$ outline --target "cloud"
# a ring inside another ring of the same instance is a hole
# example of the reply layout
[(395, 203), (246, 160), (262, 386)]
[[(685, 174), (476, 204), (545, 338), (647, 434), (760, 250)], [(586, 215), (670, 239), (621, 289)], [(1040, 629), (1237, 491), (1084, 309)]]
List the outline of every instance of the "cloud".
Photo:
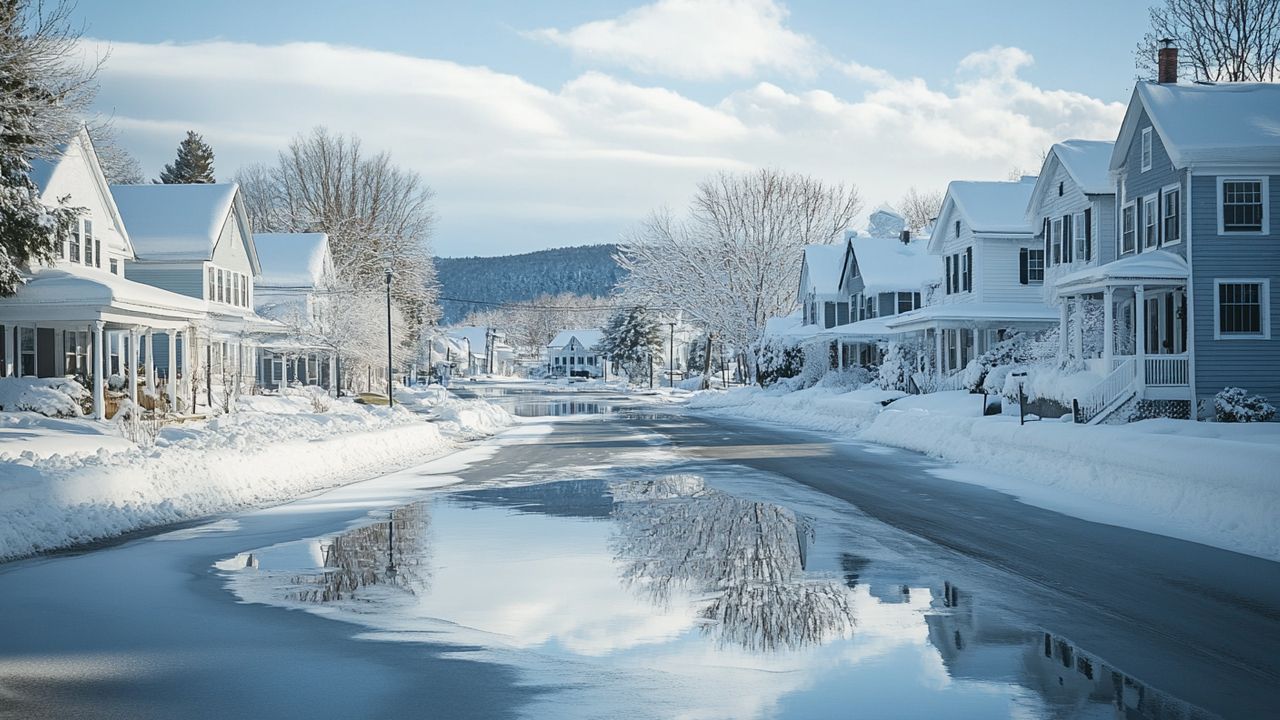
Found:
[[(440, 220), (435, 249), (446, 254), (511, 252), (557, 245), (612, 241), (654, 206), (684, 206), (698, 181), (716, 171), (773, 166), (858, 185), (868, 206), (898, 199), (908, 186), (942, 188), (950, 179), (1001, 179), (1014, 167), (1036, 167), (1049, 144), (1070, 137), (1111, 138), (1118, 128), (1124, 107), (1075, 92), (1040, 88), (1020, 77), (1033, 58), (1021, 49), (995, 47), (963, 58), (950, 81), (939, 85), (857, 64), (844, 69), (866, 86), (854, 92), (789, 88), (784, 81), (750, 83), (713, 103), (700, 102), (665, 87), (633, 83), (598, 71), (587, 71), (559, 87), (546, 88), (509, 73), (451, 62), (319, 43), (260, 45), (217, 41), (183, 45), (113, 43), (110, 61), (101, 73), (100, 110), (113, 115), (124, 140), (152, 174), (168, 161), (186, 129), (200, 130), (215, 149), (218, 178), (229, 178), (240, 164), (271, 159), (292, 135), (318, 125), (359, 134), (369, 149), (390, 151), (397, 162), (420, 173), (436, 191)], [(100, 44), (89, 41), (85, 52), (97, 52)]]
[(662, 0), (629, 11), (617, 18), (590, 22), (565, 30), (549, 28), (532, 31), (526, 34), (569, 49), (581, 59), (624, 67), (640, 73), (695, 80), (751, 77), (762, 71), (775, 71), (790, 75), (811, 75), (824, 58), (816, 42), (785, 27), (788, 11), (774, 0)]

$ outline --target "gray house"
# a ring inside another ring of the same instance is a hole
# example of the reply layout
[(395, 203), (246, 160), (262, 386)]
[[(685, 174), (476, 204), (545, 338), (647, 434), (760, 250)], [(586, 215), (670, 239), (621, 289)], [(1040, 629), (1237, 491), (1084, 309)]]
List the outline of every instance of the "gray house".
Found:
[(1280, 199), (1269, 191), (1274, 182), (1280, 187), (1280, 85), (1243, 83), (1208, 85), (1176, 83), (1176, 77), (1164, 77), (1160, 83), (1139, 83), (1132, 96), (1109, 163), (1119, 205), (1114, 261), (1062, 275), (1054, 283), (1059, 298), (1102, 302), (1104, 314), (1102, 364), (1098, 388), (1077, 400), (1076, 421), (1099, 422), (1109, 416), (1130, 415), (1136, 405), (1140, 415), (1161, 414), (1186, 417), (1196, 402), (1202, 413), (1225, 386), (1239, 386), (1274, 399), (1280, 397), (1280, 350), (1273, 287), (1280, 285)]

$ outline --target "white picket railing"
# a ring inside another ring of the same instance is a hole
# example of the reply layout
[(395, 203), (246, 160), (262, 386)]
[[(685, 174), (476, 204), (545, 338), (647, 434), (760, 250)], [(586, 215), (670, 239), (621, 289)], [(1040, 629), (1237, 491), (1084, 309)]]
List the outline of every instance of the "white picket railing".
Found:
[(1089, 392), (1073, 401), (1073, 419), (1078, 423), (1087, 423), (1096, 417), (1109, 406), (1117, 400), (1133, 391), (1136, 374), (1136, 363), (1130, 358), (1119, 363), (1113, 371)]
[(916, 372), (912, 376), (916, 390), (922, 394), (965, 389), (963, 378), (963, 371), (957, 371), (949, 375), (944, 376), (923, 372)]
[(1150, 386), (1189, 386), (1189, 360), (1186, 354), (1178, 355), (1150, 355), (1145, 357), (1145, 385)]

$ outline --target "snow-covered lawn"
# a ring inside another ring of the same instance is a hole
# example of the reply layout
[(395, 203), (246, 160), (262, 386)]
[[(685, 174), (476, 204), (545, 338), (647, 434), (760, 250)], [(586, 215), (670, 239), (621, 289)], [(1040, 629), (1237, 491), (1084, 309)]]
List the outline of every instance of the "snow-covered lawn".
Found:
[(111, 432), (111, 426), (80, 420), (56, 420), (29, 413), (0, 413), (0, 441), (4, 442), (0, 466), (0, 560), (75, 544), (136, 530), (286, 500), (305, 493), (428, 461), (457, 447), (457, 441), (491, 434), (514, 421), (504, 410), (484, 401), (462, 400), (435, 390), (405, 391), (403, 404), (393, 409), (361, 405), (348, 401), (330, 401), (325, 412), (317, 412), (310, 396), (244, 398), (239, 412), (203, 422), (165, 426), (150, 447), (139, 446)]
[(816, 387), (789, 393), (752, 389), (695, 395), (689, 403), (690, 409), (839, 433), (850, 438), (913, 450), (963, 464), (938, 475), (1006, 491), (1028, 502), (1088, 519), (1176, 537), (1280, 561), (1280, 423), (1226, 424), (1154, 419), (1121, 426), (1081, 426), (1052, 419), (1019, 425), (1017, 415), (981, 416), (982, 397), (959, 391), (903, 397), (882, 407), (878, 402), (889, 399), (883, 391), (863, 388), (852, 392)]

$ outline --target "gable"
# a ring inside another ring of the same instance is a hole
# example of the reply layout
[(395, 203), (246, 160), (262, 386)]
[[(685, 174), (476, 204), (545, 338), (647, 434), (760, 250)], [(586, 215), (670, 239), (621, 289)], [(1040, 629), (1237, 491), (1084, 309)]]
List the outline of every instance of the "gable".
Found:
[(40, 187), (42, 202), (54, 206), (65, 197), (69, 206), (84, 208), (83, 216), (93, 221), (95, 237), (101, 241), (104, 252), (120, 257), (133, 258), (133, 253), (125, 227), (101, 170), (87, 132), (83, 130), (68, 143), (59, 157), (52, 161), (42, 162), (43, 167), (32, 174)]

